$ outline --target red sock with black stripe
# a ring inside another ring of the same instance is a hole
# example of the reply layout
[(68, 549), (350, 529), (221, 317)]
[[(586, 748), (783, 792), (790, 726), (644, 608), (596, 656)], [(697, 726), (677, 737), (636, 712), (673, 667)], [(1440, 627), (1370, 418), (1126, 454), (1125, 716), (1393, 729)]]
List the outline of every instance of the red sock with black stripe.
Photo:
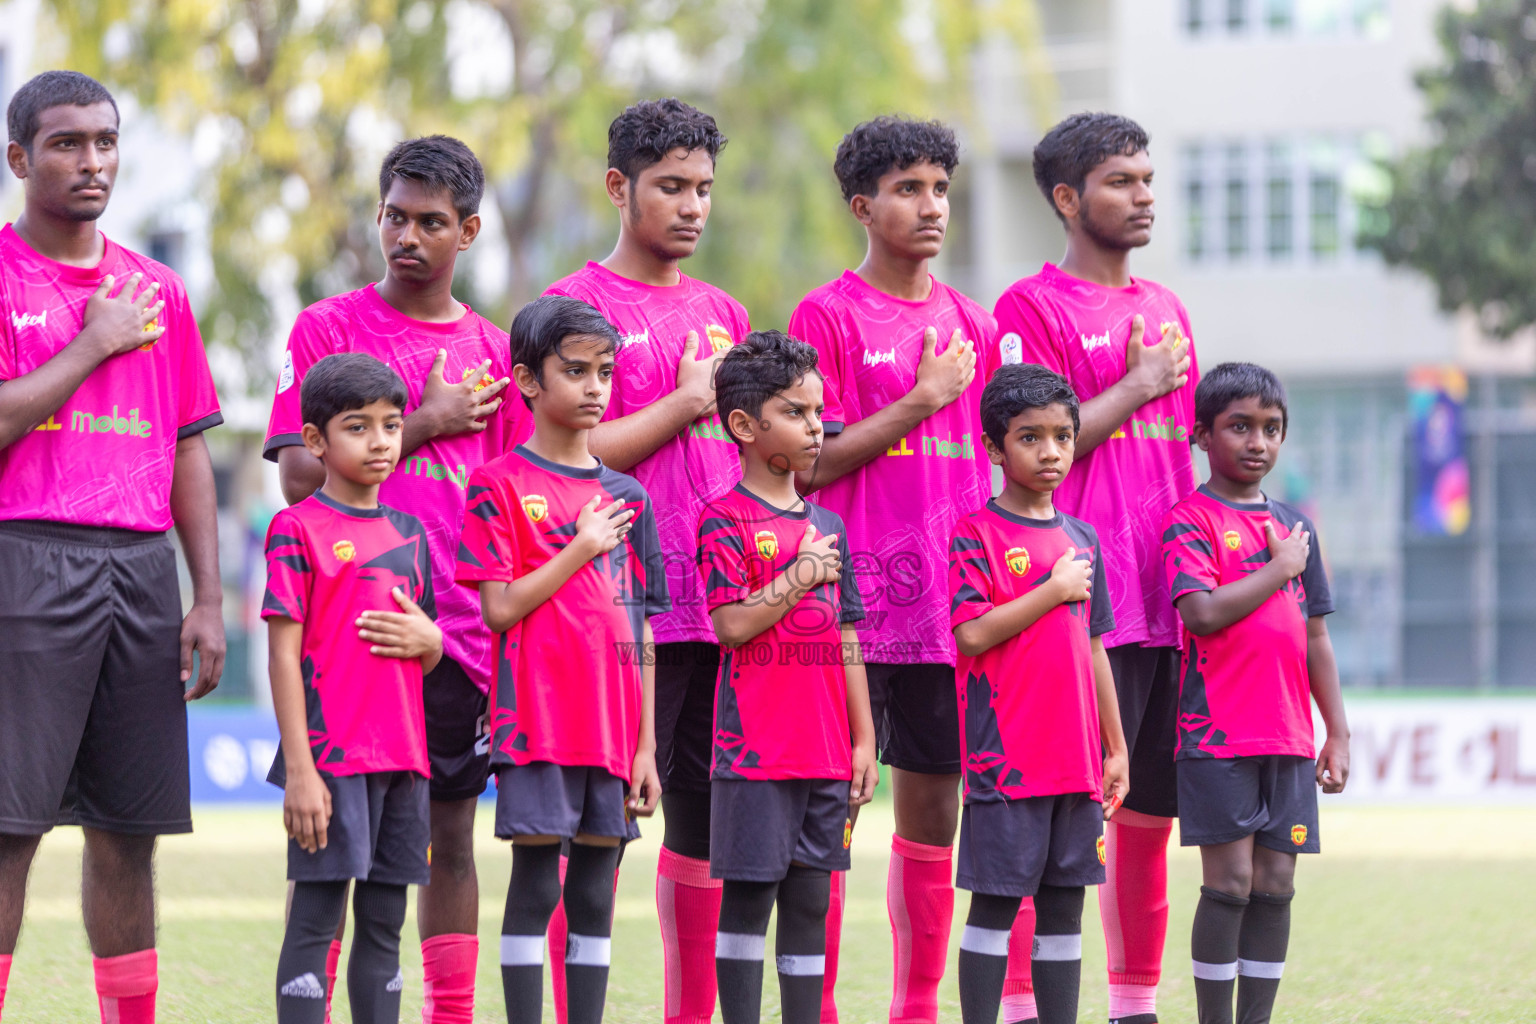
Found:
[(115, 957), (93, 958), (94, 973), (102, 1024), (154, 1024), (158, 975), (156, 950), (150, 949)]

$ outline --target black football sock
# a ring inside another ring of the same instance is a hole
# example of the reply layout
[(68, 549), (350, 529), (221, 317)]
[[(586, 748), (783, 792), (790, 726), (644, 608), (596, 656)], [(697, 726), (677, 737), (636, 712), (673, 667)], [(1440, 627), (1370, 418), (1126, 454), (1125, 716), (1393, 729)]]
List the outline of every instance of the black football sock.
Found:
[(1077, 1021), (1081, 976), (1081, 922), (1086, 888), (1042, 885), (1034, 897), (1036, 924), (1031, 970), (1039, 1024), (1073, 1024)]
[(1191, 949), (1199, 1024), (1233, 1024), (1233, 998), (1237, 968), (1240, 931), (1249, 899), (1202, 886), (1192, 928)]
[(348, 882), (301, 882), (295, 884), (277, 967), (277, 1019), (280, 1024), (323, 1024), (327, 1001), (326, 960), (338, 923), (345, 915)]
[(1238, 944), (1237, 1024), (1269, 1024), (1286, 957), (1290, 930), (1291, 902), (1295, 893), (1275, 894), (1252, 892), (1242, 922)]
[(1007, 971), (1009, 938), (1023, 898), (973, 893), (960, 944), (958, 975), (963, 1024), (996, 1024)]
[[(509, 1024), (540, 1024), (542, 1011), (545, 932), (561, 893), (559, 875), (560, 845), (513, 845), (512, 868), (503, 919), (500, 954), (505, 1006)], [(607, 884), (612, 884), (611, 872)]]
[(777, 901), (776, 962), (784, 1024), (816, 1024), (820, 1021), (826, 956), (826, 921), (830, 898), (830, 873), (824, 870), (792, 865), (778, 887)]
[(760, 1020), (766, 934), (779, 884), (775, 882), (751, 882), (726, 880), (723, 884), (719, 924), (716, 941), (716, 972), (722, 1024), (757, 1024)]
[(563, 952), (566, 972), (568, 1024), (601, 1024), (610, 970), (612, 921), (614, 906), (614, 878), (621, 846), (601, 847), (572, 842), (563, 893), (568, 926), (567, 947)]
[(354, 1024), (398, 1024), (403, 985), (399, 961), (400, 932), (406, 915), (407, 901), (406, 886), (360, 881), (355, 884), (353, 903), (354, 932), (347, 967), (348, 997)]
[(702, 793), (686, 792), (664, 792), (661, 798), (662, 812), (664, 816), (664, 835), (662, 845), (680, 856), (707, 861), (709, 857), (709, 835), (711, 811), (711, 795), (707, 791)]

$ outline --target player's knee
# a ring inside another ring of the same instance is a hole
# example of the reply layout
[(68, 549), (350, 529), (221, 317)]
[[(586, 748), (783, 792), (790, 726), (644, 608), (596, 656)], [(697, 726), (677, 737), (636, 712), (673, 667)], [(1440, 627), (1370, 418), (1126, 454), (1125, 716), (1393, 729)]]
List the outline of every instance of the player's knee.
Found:
[(1251, 875), (1251, 890), (1274, 895), (1283, 895), (1293, 892), (1296, 860), (1295, 855), (1257, 848)]
[(152, 881), (156, 837), (151, 835), (134, 835), (86, 828), (84, 832), (87, 870), (97, 874), (110, 876), (121, 884), (133, 880)]

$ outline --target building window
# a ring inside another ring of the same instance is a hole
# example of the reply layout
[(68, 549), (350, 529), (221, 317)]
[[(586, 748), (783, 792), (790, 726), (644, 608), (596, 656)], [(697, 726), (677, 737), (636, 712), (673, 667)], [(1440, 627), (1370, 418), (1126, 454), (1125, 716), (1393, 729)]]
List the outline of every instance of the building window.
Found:
[(1191, 262), (1200, 262), (1205, 256), (1206, 194), (1204, 181), (1203, 154), (1200, 146), (1190, 146), (1185, 149), (1184, 157), (1185, 179), (1184, 197), (1186, 209), (1185, 225), (1186, 229), (1186, 255)]
[(1228, 260), (1240, 260), (1248, 255), (1248, 194), (1246, 146), (1240, 143), (1226, 146), (1226, 175), (1223, 187), (1225, 204), (1225, 251)]
[(1229, 32), (1242, 32), (1247, 26), (1247, 20), (1248, 16), (1247, 7), (1248, 0), (1226, 0), (1226, 15), (1225, 19), (1226, 27)]
[(1325, 141), (1317, 141), (1308, 147), (1307, 171), (1308, 179), (1308, 203), (1309, 247), (1311, 255), (1318, 259), (1328, 259), (1338, 255), (1340, 247), (1340, 210), (1342, 195), (1338, 155), (1334, 146)]
[(1184, 0), (1184, 28), (1190, 35), (1199, 35), (1205, 27), (1204, 17), (1203, 0)]
[(147, 240), (147, 253), (150, 258), (180, 273), (185, 247), (185, 234), (178, 230), (164, 230), (151, 233)]
[(1267, 145), (1265, 190), (1266, 252), (1271, 260), (1289, 259), (1293, 251), (1293, 192), (1290, 148), (1283, 142), (1272, 142)]
[(1371, 39), (1382, 38), (1390, 28), (1389, 0), (1183, 0), (1181, 21), (1184, 31), (1191, 36), (1224, 33), (1229, 36), (1245, 36), (1253, 26), (1273, 36), (1296, 34), (1301, 37), (1346, 35)]
[(1294, 0), (1265, 0), (1265, 11), (1264, 20), (1265, 26), (1270, 32), (1281, 33), (1290, 31), (1293, 26), (1294, 12)]

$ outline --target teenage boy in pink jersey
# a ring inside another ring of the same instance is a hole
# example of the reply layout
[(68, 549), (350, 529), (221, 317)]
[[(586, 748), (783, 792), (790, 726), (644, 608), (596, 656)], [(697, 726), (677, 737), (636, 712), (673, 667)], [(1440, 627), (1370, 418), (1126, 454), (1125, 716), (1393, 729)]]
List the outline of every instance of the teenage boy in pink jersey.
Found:
[[(324, 466), (302, 447), (301, 385), (308, 368), (329, 354), (360, 351), (374, 356), (398, 372), (409, 390), (399, 468), (382, 485), (382, 501), (419, 519), (427, 531), (445, 653), (424, 684), (431, 781), (432, 850), (430, 884), (422, 889), (418, 904), (428, 1024), (468, 1024), (472, 1017), (479, 897), (471, 843), (475, 805), (489, 774), (484, 726), (492, 671), (491, 637), (472, 594), (451, 584), (470, 471), (510, 449), (529, 429), (522, 402), (506, 403), (501, 393), (511, 377), (507, 334), (451, 295), (456, 256), (473, 244), (481, 225), (477, 211), (485, 181), (480, 163), (464, 143), (441, 135), (400, 142), (386, 157), (380, 170), (379, 238), (386, 265), (383, 281), (308, 306), (294, 323), (277, 388), (263, 454), (279, 464), (284, 495), (292, 504), (312, 494), (324, 480)], [(340, 951), (339, 936), (327, 968), (333, 978)]]
[[(224, 654), (214, 481), (203, 431), (223, 421), (202, 344), (182, 282), (172, 270), (108, 240), (95, 226), (109, 200), (118, 168), (118, 112), (113, 98), (99, 83), (77, 72), (49, 71), (23, 84), (9, 103), (7, 162), (24, 187), (24, 213), (0, 234), (0, 554), (0, 666), (0, 1007), (23, 915), (28, 871), (42, 834), (59, 824), (79, 824), (84, 830), (83, 906), (102, 1018), (117, 1024), (151, 1024), (158, 981), (152, 859), (157, 835), (191, 831), (185, 701), (202, 697), (218, 684)], [(183, 619), (174, 550), (164, 533), (176, 526), (193, 583), (194, 605)]]
[[(664, 1016), (668, 1024), (707, 1024), (716, 1002), (714, 954), (721, 884), (709, 876), (710, 766), (715, 682), (720, 654), (694, 563), (696, 524), (705, 503), (731, 487), (741, 477), (738, 456), (715, 411), (712, 376), (717, 357), (750, 331), (746, 310), (722, 290), (682, 274), (679, 263), (693, 254), (709, 215), (716, 157), (726, 141), (712, 117), (674, 98), (630, 105), (610, 126), (606, 195), (619, 211), (619, 237), (612, 254), (551, 285), (547, 293), (579, 298), (598, 309), (621, 333), (611, 397), (604, 420), (591, 431), (590, 448), (610, 468), (633, 475), (652, 497), (674, 610), (656, 617), (656, 726), (665, 828), (655, 891), (664, 952)], [(551, 949), (563, 947), (564, 912), (557, 909), (550, 931)], [(553, 976), (557, 1017), (563, 1014), (565, 988), (557, 966)]]
[(1109, 1018), (1122, 1024), (1149, 1024), (1157, 1020), (1155, 1004), (1167, 923), (1166, 844), (1178, 804), (1173, 764), (1178, 690), (1179, 626), (1162, 577), (1159, 528), (1165, 513), (1196, 486), (1190, 447), (1194, 422), (1193, 396), (1198, 379), (1187, 312), (1171, 290), (1129, 274), (1130, 252), (1150, 242), (1153, 219), (1152, 167), (1146, 132), (1127, 119), (1107, 114), (1078, 114), (1053, 127), (1034, 149), (1035, 180), (1065, 227), (1068, 242), (1064, 259), (1009, 287), (995, 305), (1003, 351), (1064, 375), (1082, 402), (1074, 470), (1054, 495), (1059, 508), (1090, 523), (1099, 535), (1115, 626), (1103, 639), (1112, 667), (1135, 784), (1124, 807), (1106, 826), (1108, 876), (1099, 901), (1108, 950)]
[[(571, 1024), (600, 1024), (610, 964), (615, 875), (623, 842), (640, 836), (634, 819), (652, 814), (660, 791), (655, 762), (652, 617), (670, 608), (652, 502), (634, 478), (612, 470), (590, 452), (587, 441), (609, 402), (619, 335), (591, 305), (565, 296), (542, 296), (522, 308), (510, 327), (518, 392), (532, 408), (536, 427), (526, 443), (474, 472), (470, 488), (470, 507), (458, 555), (457, 580), (478, 590), (484, 619), (498, 634), (498, 672), (492, 698), (491, 757), (497, 776), (496, 835), (513, 843), (512, 868), (500, 939), (501, 971), (509, 1024), (537, 1024), (541, 1019), (546, 929), (558, 901), (568, 908), (569, 934), (550, 958), (563, 963), (569, 984), (567, 1011)], [(569, 844), (568, 871), (560, 878), (560, 843)]]
[(422, 691), (424, 675), (442, 656), (443, 634), (431, 619), (435, 613), (427, 535), (419, 519), (379, 502), (380, 485), (398, 467), (407, 389), (396, 372), (365, 353), (327, 356), (312, 367), (302, 386), (305, 449), (323, 462), (328, 475), (320, 491), (273, 516), (266, 539), (268, 578), (261, 614), (268, 624), (272, 695), (283, 745), (267, 779), (284, 787), (284, 824), (289, 836), (288, 875), (294, 886), (276, 974), (278, 1024), (321, 1024), (327, 1017), (332, 981), (321, 984), (330, 943), (346, 913), (347, 887), (355, 879), (354, 935), (347, 973), (351, 1019), (358, 1024), (398, 1024), (401, 999), (399, 936), (406, 912), (408, 886), (427, 882), (429, 829), (428, 760)]
[[(807, 294), (790, 318), (790, 334), (817, 347), (824, 381), (826, 445), (815, 468), (800, 475), (801, 488), (847, 523), (851, 565), (865, 597), (866, 616), (859, 628), (882, 761), (891, 768), (896, 814), (887, 896), (894, 941), (893, 1021), (933, 1022), (937, 1016), (937, 986), (944, 970), (954, 897), (951, 850), (957, 827), (961, 757), (946, 579), (948, 535), (958, 518), (982, 506), (991, 495), (991, 467), (983, 444), (978, 402), (987, 378), (1000, 363), (993, 320), (983, 308), (933, 277), (928, 266), (942, 248), (948, 218), (950, 177), (959, 160), (954, 132), (942, 124), (883, 117), (857, 126), (840, 143), (834, 165), (845, 201), (868, 235), (868, 251), (862, 265)], [(829, 987), (840, 919), (839, 878), (829, 919)]]

